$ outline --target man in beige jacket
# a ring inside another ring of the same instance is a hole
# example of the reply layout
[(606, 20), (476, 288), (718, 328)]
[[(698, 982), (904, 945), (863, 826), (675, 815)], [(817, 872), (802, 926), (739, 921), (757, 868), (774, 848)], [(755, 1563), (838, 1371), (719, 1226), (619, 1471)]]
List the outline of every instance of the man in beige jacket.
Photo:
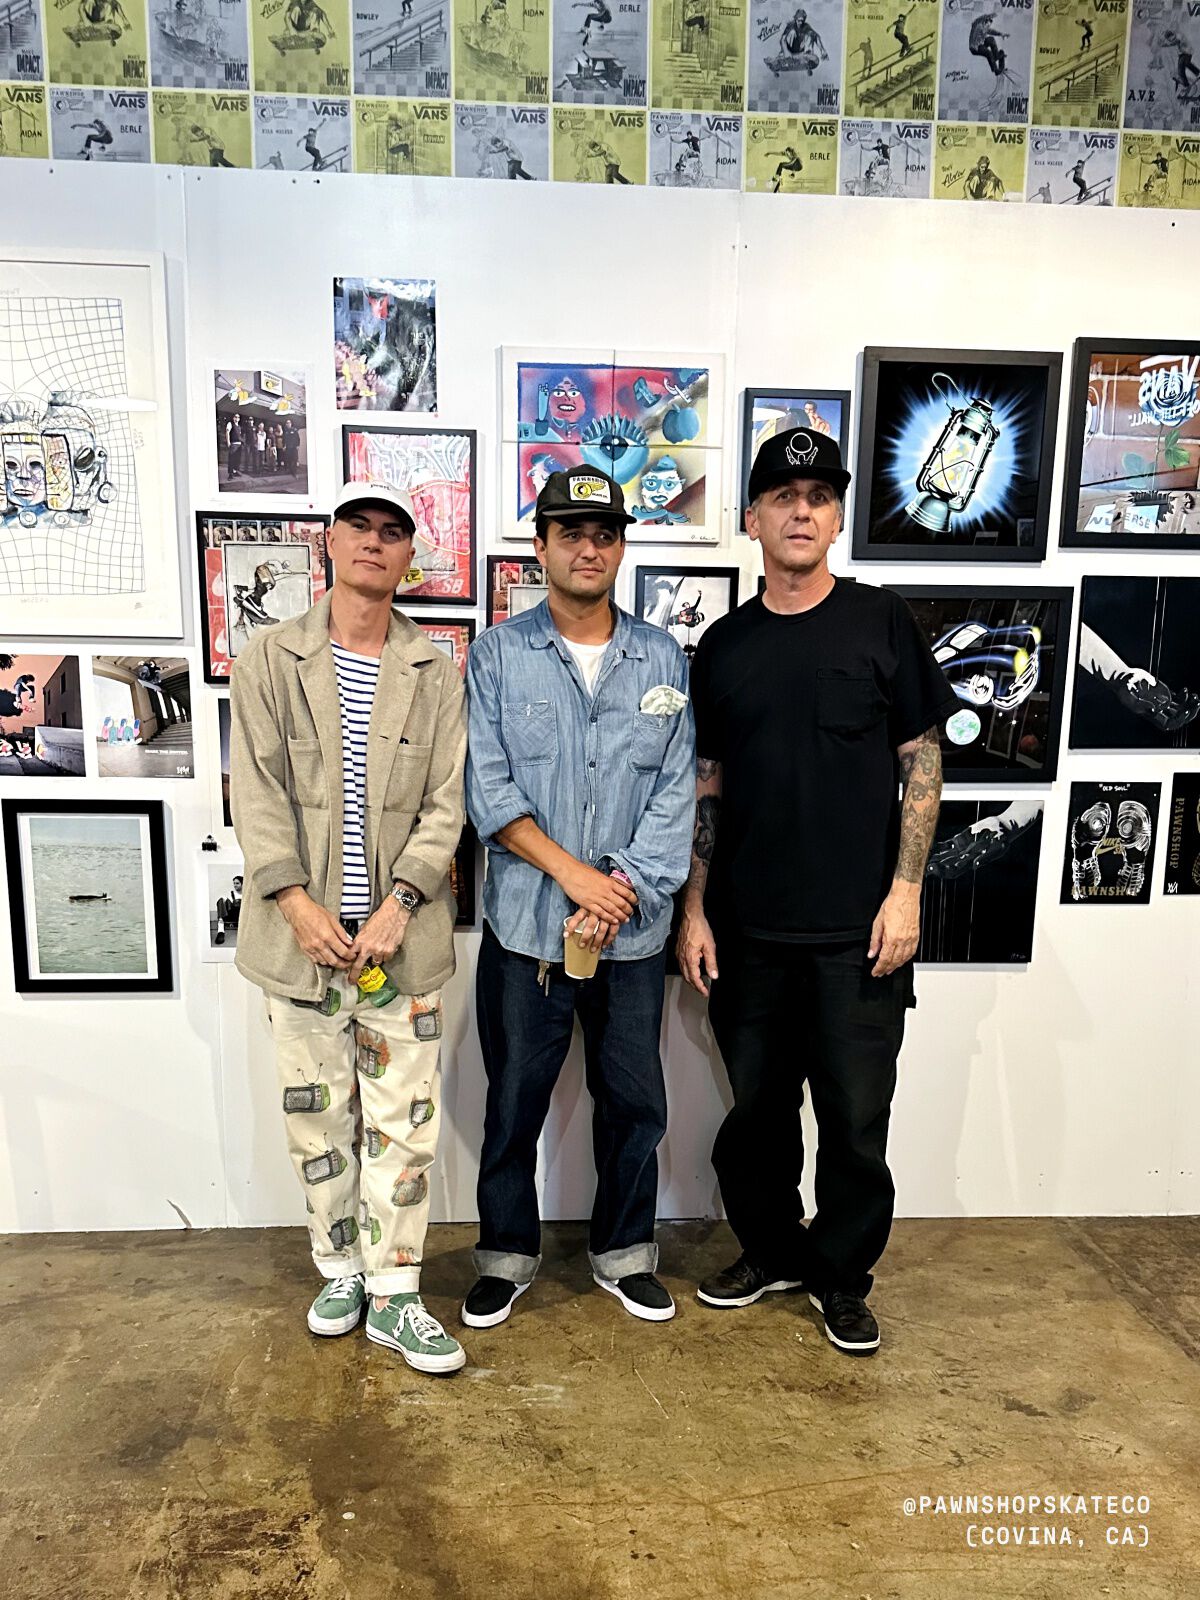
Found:
[(421, 1304), (419, 1280), (439, 1122), (442, 986), (452, 973), (455, 906), (447, 875), (462, 830), (466, 732), (462, 681), (452, 661), (391, 605), (396, 589), (411, 566), (415, 520), (409, 495), (384, 483), (351, 483), (342, 491), (327, 538), (336, 578), (329, 594), (300, 618), (258, 631), (235, 663), (231, 681), (231, 808), (246, 867), (237, 952), (238, 969), (265, 991), (274, 1037), (288, 1147), (305, 1195), (314, 1262), (326, 1282), (307, 1314), (309, 1329), (324, 1336), (349, 1332), (367, 1309), (367, 1337), (400, 1352), (416, 1370), (443, 1373), (461, 1369), (466, 1354)]

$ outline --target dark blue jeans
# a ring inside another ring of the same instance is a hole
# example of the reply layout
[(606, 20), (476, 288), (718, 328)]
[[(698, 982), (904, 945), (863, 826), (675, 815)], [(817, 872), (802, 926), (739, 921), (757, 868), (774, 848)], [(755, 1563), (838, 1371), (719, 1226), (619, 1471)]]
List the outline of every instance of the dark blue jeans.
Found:
[(549, 967), (549, 984), (538, 983), (538, 960), (506, 950), (485, 922), (477, 971), (477, 1016), (488, 1089), (478, 1188), (480, 1236), (474, 1259), (477, 1273), (524, 1284), (532, 1279), (540, 1261), (540, 1221), (535, 1185), (537, 1142), (546, 1119), (553, 1090), (569, 1050), (575, 1016), (579, 1016), (584, 1038), (586, 1082), (593, 1101), (593, 1144), (597, 1181), (589, 1238), (592, 1267), (602, 1277), (615, 1278), (657, 1267), (657, 1247), (653, 1241), (658, 1175), (657, 1148), (666, 1130), (666, 1098), (659, 1048), (666, 954), (628, 962), (602, 960), (593, 979), (579, 981), (566, 977), (560, 962)]

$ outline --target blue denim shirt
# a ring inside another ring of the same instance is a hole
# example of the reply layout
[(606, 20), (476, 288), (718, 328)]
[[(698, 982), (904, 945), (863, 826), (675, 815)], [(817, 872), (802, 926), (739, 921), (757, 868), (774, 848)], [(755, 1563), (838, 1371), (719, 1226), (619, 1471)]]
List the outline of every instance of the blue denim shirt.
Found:
[(662, 683), (687, 693), (687, 658), (669, 634), (614, 607), (615, 627), (596, 679), (594, 695), (590, 694), (544, 603), (485, 631), (470, 647), (467, 670), (469, 730), (466, 782), (467, 811), (489, 852), (483, 914), (506, 949), (545, 961), (562, 961), (562, 921), (576, 909), (551, 877), (497, 843), (494, 835), (520, 816), (529, 815), (550, 838), (577, 858), (602, 870), (618, 866), (627, 873), (638, 896), (638, 908), (603, 957), (618, 960), (640, 959), (659, 953), (669, 936), (673, 895), (689, 871), (695, 809), (694, 721), (690, 701), (676, 714), (652, 715), (639, 710), (645, 692)]

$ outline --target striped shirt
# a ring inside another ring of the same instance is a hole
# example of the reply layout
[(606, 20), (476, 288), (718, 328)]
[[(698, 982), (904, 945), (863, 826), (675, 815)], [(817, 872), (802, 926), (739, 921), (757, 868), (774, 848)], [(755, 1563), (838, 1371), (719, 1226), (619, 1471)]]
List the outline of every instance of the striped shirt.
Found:
[(379, 659), (354, 653), (331, 641), (336, 672), (342, 736), (344, 821), (343, 830), (343, 881), (340, 916), (365, 919), (372, 910), (372, 884), (366, 860), (364, 827), (366, 788), (367, 738), (380, 664)]

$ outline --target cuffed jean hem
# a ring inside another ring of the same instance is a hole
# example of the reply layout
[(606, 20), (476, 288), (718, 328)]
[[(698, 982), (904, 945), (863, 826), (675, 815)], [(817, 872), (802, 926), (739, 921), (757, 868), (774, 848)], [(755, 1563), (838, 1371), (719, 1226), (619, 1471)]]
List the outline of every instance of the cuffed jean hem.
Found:
[(589, 1250), (589, 1260), (595, 1274), (610, 1281), (637, 1273), (656, 1272), (660, 1250), (655, 1242), (649, 1242), (595, 1254)]
[(420, 1281), (420, 1265), (366, 1274), (366, 1289), (368, 1294), (383, 1297), (405, 1293), (418, 1293)]
[(349, 1258), (340, 1257), (336, 1260), (320, 1259), (314, 1254), (312, 1258), (315, 1266), (322, 1277), (329, 1281), (356, 1274), (362, 1275), (366, 1272), (361, 1257)]
[(540, 1265), (541, 1255), (531, 1256), (476, 1248), (472, 1254), (473, 1265), (477, 1276), (489, 1276), (525, 1286), (532, 1282)]

